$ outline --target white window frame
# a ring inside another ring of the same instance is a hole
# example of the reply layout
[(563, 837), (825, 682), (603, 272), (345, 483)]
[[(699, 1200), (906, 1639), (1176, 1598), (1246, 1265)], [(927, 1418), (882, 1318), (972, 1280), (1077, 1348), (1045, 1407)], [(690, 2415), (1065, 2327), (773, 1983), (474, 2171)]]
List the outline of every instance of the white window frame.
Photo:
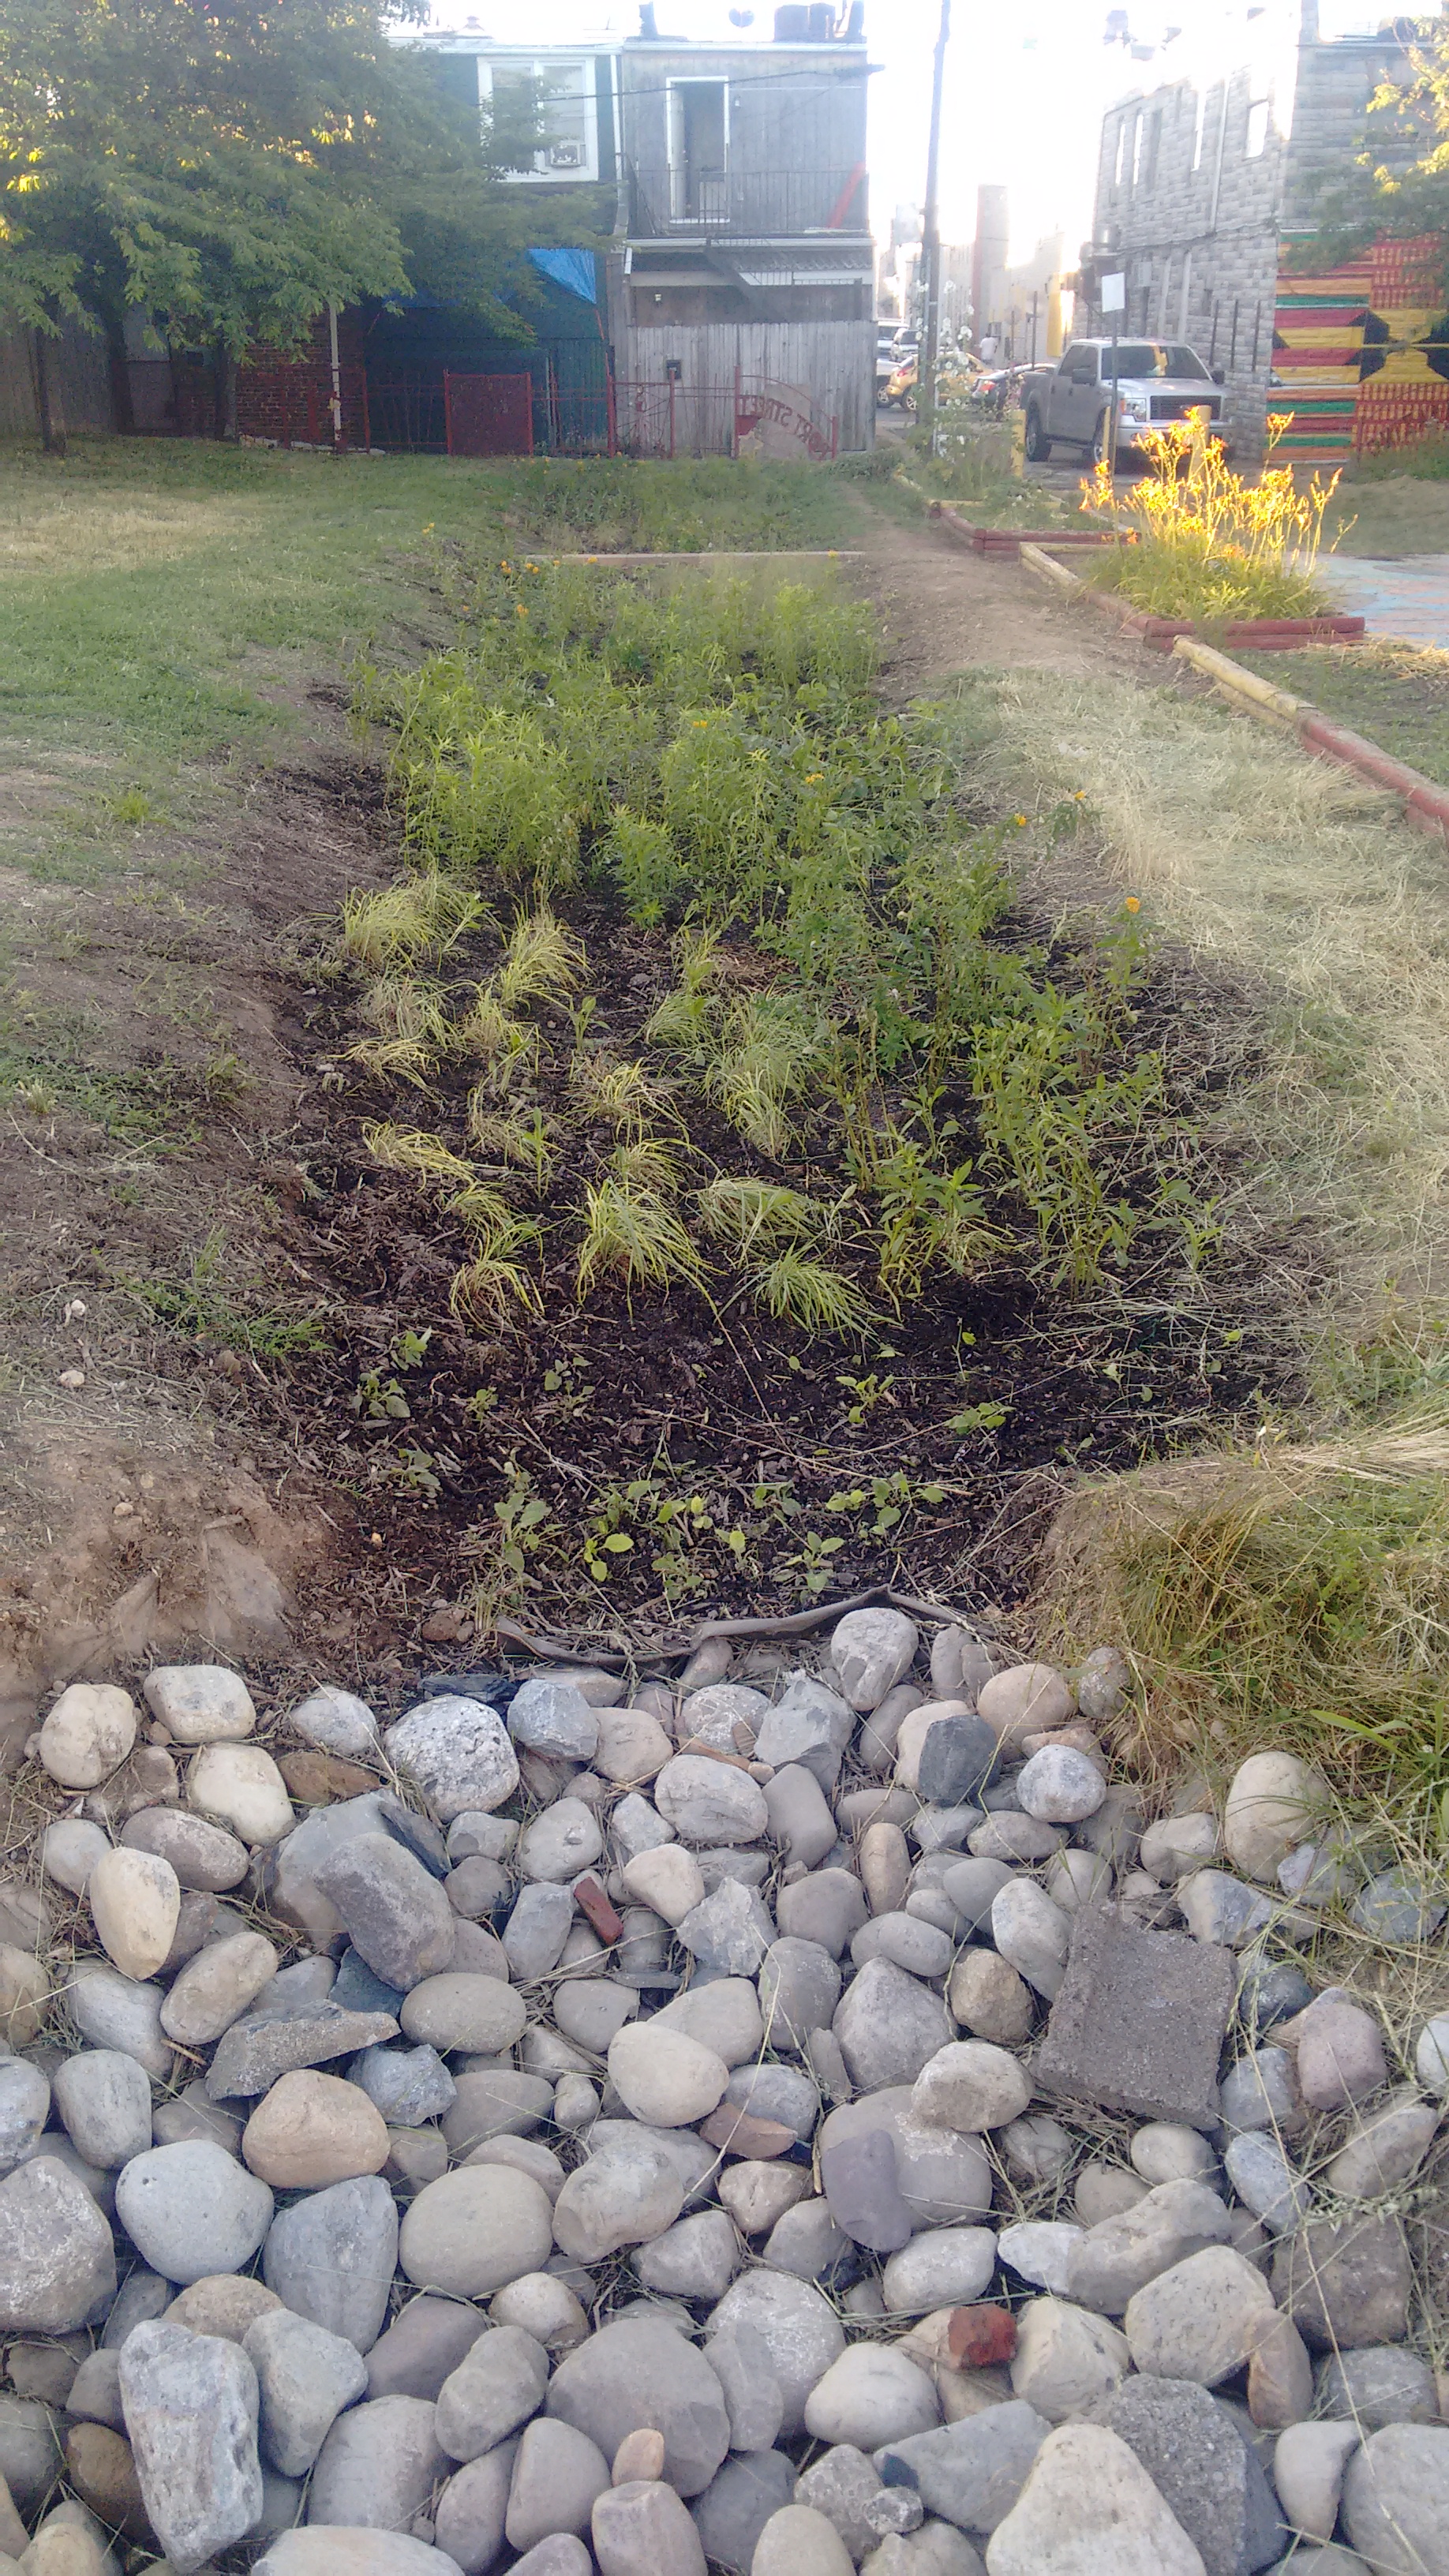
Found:
[(577, 75), (583, 112), (583, 159), (578, 167), (549, 167), (547, 147), (535, 157), (533, 169), (505, 172), (507, 184), (564, 186), (596, 183), (599, 178), (599, 152), (597, 75), (592, 54), (532, 55), (521, 48), (516, 53), (478, 59), (480, 107), (491, 108), (495, 70), (533, 78), (543, 89), (556, 84), (563, 75)]

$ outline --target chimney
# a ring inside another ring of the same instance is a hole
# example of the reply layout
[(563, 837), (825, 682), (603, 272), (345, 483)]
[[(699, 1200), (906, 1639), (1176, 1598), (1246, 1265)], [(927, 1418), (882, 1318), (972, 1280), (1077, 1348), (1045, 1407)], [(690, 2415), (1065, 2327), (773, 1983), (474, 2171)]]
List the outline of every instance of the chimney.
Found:
[(658, 41), (658, 32), (655, 0), (640, 0), (639, 17), (640, 22), (639, 31), (640, 41)]

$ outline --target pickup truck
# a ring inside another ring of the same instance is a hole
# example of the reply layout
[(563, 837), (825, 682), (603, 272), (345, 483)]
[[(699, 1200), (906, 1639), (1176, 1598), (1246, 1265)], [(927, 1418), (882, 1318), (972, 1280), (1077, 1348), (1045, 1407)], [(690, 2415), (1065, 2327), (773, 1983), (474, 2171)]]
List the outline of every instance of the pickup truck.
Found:
[[(1020, 399), (1025, 415), (1025, 454), (1029, 462), (1047, 462), (1055, 445), (1075, 447), (1096, 464), (1107, 452), (1113, 395), (1113, 343), (1105, 339), (1072, 341), (1056, 364), (1033, 370), (1024, 380)], [(1223, 371), (1210, 369), (1190, 347), (1165, 341), (1121, 339), (1116, 348), (1117, 455), (1130, 451), (1145, 430), (1184, 419), (1191, 411), (1206, 410), (1213, 427), (1221, 422)]]

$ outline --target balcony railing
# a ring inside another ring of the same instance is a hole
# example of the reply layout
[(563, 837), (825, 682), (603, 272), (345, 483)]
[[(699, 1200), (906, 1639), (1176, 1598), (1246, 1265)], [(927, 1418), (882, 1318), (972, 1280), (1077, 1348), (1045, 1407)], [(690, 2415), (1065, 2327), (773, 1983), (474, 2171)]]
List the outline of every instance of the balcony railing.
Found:
[(629, 230), (635, 238), (790, 238), (830, 231), (859, 235), (868, 230), (867, 183), (863, 164), (852, 169), (771, 171), (704, 171), (689, 166), (641, 167), (627, 165)]

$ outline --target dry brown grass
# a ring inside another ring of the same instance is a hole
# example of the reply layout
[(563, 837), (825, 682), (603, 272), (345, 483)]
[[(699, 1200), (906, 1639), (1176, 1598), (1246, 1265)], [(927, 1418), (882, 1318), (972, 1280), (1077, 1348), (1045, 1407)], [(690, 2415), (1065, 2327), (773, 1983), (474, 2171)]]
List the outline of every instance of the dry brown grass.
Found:
[[(1324, 1334), (1356, 1341), (1392, 1311), (1417, 1341), (1449, 1288), (1449, 881), (1440, 847), (1407, 829), (1385, 796), (1213, 703), (1108, 675), (1086, 682), (1048, 671), (1014, 671), (998, 683), (1001, 730), (991, 753), (1003, 790), (1043, 817), (1080, 791), (1109, 875), (1142, 896), (1145, 917), (1256, 997), (1267, 1034), (1267, 1066), (1251, 1098), (1236, 1095), (1231, 1113), (1238, 1136), (1249, 1141), (1247, 1203), (1260, 1223), (1308, 1220), (1330, 1249), (1333, 1270), (1318, 1304)], [(1072, 857), (1044, 863), (1049, 888), (1075, 872)]]

